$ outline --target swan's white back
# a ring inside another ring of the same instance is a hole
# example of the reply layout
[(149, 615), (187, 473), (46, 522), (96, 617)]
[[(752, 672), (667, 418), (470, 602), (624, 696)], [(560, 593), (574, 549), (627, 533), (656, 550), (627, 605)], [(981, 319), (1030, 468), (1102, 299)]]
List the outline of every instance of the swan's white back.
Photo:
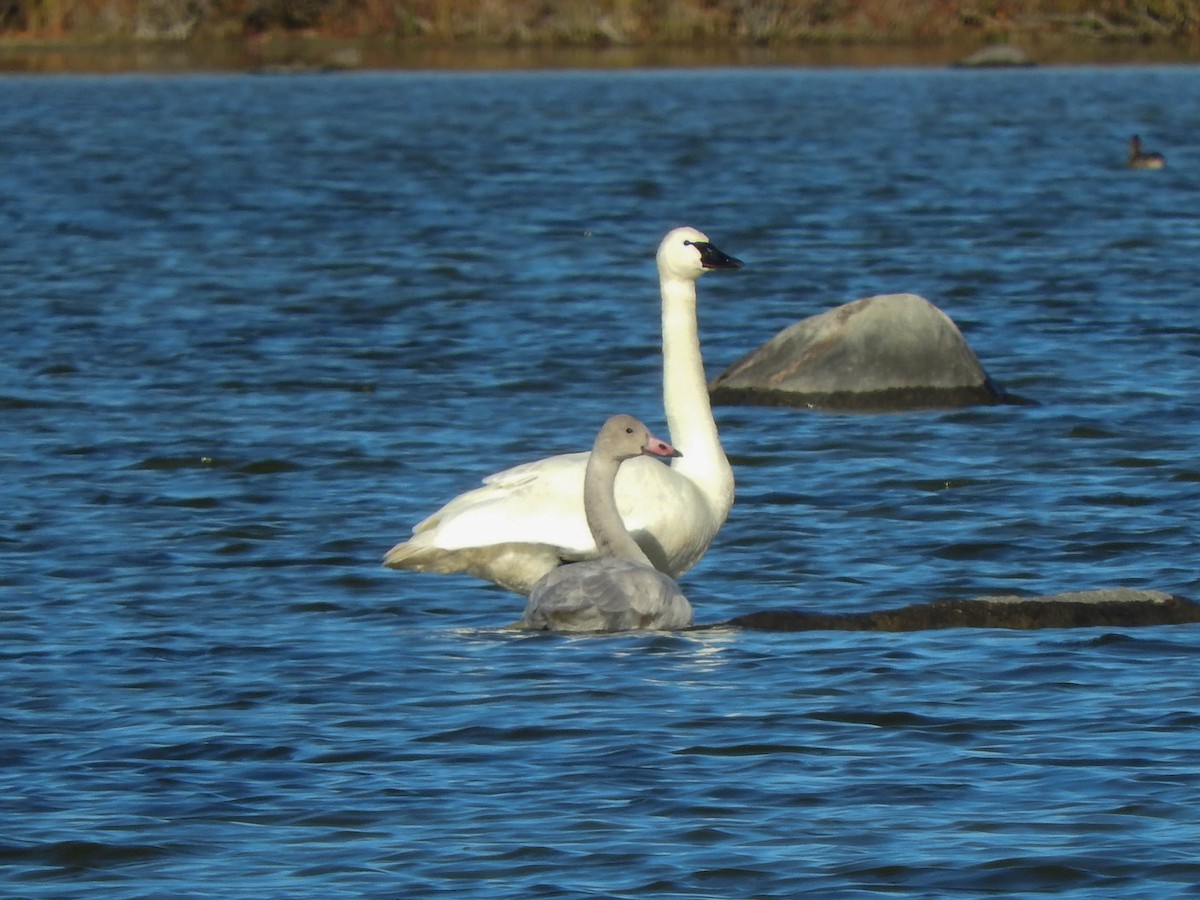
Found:
[[(618, 505), (628, 529), (657, 568), (676, 578), (700, 560), (728, 515), (734, 496), (733, 474), (719, 440), (710, 405), (697, 330), (695, 281), (710, 268), (736, 268), (742, 264), (717, 250), (699, 230), (679, 227), (663, 238), (657, 256), (662, 301), (664, 402), (671, 442), (684, 453), (670, 468), (649, 459), (633, 459), (621, 467), (616, 486)], [(550, 457), (503, 471), (484, 479), (483, 486), (457, 497), (415, 527), (412, 538), (393, 547), (383, 561), (389, 567), (439, 573), (467, 573), (526, 595), (546, 573), (567, 561), (591, 558), (596, 552), (582, 508), (583, 481), (587, 452)]]

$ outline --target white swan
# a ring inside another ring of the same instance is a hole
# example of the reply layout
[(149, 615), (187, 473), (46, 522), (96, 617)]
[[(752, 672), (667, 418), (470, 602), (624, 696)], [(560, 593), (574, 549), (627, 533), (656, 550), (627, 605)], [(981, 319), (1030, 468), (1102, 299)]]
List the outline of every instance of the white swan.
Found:
[(645, 455), (678, 458), (679, 452), (668, 443), (653, 436), (645, 425), (630, 415), (611, 417), (600, 430), (587, 462), (583, 498), (587, 522), (601, 557), (558, 567), (547, 574), (534, 585), (518, 628), (579, 632), (673, 629), (689, 626), (693, 620), (692, 608), (673, 579), (656, 569), (627, 531), (617, 508), (615, 485), (621, 463)]
[[(729, 513), (734, 497), (733, 473), (722, 448), (710, 406), (697, 329), (695, 282), (706, 270), (740, 268), (741, 262), (722, 253), (697, 229), (685, 227), (669, 231), (656, 253), (662, 300), (664, 405), (671, 441), (684, 454), (668, 467), (650, 459), (633, 459), (621, 467), (616, 483), (618, 507), (628, 529), (656, 567), (677, 579), (701, 558)], [(559, 455), (511, 468), (484, 479), (484, 486), (460, 495), (414, 527), (412, 537), (389, 550), (383, 564), (391, 568), (440, 573), (467, 573), (525, 595), (541, 577), (564, 562), (595, 557), (597, 553), (583, 510), (583, 482), (588, 452)]]

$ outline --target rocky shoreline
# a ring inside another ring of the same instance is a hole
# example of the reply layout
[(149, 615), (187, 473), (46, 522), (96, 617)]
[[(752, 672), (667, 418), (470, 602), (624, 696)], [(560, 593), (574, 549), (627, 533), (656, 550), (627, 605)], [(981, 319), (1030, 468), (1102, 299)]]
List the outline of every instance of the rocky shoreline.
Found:
[(1107, 41), (1057, 35), (1028, 35), (1015, 42), (994, 42), (978, 35), (923, 41), (883, 40), (784, 42), (761, 45), (743, 42), (722, 43), (564, 46), (537, 44), (498, 46), (484, 42), (445, 42), (416, 39), (336, 37), (310, 32), (179, 40), (74, 37), (38, 38), (0, 34), (0, 74), (245, 72), (282, 73), (369, 70), (499, 70), (595, 68), (600, 69), (691, 67), (942, 67), (962, 65), (979, 53), (984, 60), (998, 58), (1003, 65), (1172, 65), (1200, 63), (1200, 43), (1179, 40)]

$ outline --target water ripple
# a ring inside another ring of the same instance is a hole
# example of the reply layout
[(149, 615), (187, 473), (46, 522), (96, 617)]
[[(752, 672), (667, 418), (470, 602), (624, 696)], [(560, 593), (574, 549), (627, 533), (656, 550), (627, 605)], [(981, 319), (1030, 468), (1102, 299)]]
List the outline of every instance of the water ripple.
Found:
[[(710, 553), (683, 582), (703, 624), (754, 610), (867, 611), (938, 599), (1126, 585), (1200, 596), (1197, 568), (1197, 197), (1188, 113), (1200, 100), (1195, 69), (1003, 72), (753, 70), (349, 75), (335, 77), (5, 78), (0, 267), (8, 287), (0, 356), (0, 554), (4, 864), (21, 897), (257, 896), (715, 897), (1188, 894), (1200, 878), (1194, 851), (1196, 626), (1032, 632), (752, 633), (730, 629), (592, 637), (513, 633), (522, 599), (467, 579), (384, 572), (380, 555), (438, 503), (505, 465), (579, 447), (615, 404), (663, 428), (654, 247), (668, 226), (696, 223), (748, 266), (701, 282), (700, 322), (711, 375), (798, 318), (866, 294), (918, 290), (955, 318), (993, 377), (1041, 405), (860, 417), (729, 406), (716, 414), (738, 478), (738, 503)], [(1124, 140), (1136, 129), (1168, 150), (1163, 173), (1125, 173)]]

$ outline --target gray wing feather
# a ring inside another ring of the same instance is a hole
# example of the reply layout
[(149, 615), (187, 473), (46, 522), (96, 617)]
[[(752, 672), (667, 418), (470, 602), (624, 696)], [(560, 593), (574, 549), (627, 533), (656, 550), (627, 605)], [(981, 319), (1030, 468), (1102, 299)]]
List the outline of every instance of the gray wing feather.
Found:
[(610, 558), (588, 561), (560, 567), (540, 580), (530, 595), (521, 625), (527, 628), (569, 631), (618, 631), (644, 629), (671, 629), (684, 627), (692, 623), (692, 610), (678, 586), (670, 577), (644, 564)]

